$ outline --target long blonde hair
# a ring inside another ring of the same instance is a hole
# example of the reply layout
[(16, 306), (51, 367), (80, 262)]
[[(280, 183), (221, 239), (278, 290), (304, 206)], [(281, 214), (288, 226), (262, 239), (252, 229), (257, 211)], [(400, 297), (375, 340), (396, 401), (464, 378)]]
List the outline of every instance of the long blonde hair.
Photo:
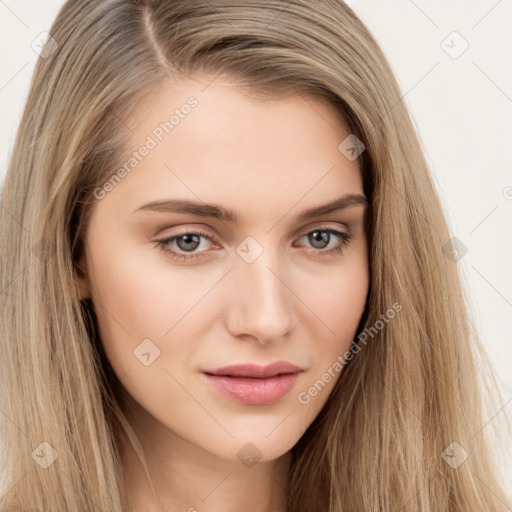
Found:
[[(287, 492), (289, 512), (426, 511), (498, 512), (506, 510), (507, 498), (498, 479), (486, 437), (493, 425), (485, 425), (486, 406), (499, 403), (499, 390), (468, 313), (459, 266), (448, 250), (451, 237), (436, 189), (397, 82), (378, 44), (352, 10), (340, 0), (212, 0), (208, 2), (192, 0), (68, 0), (60, 10), (44, 53), (37, 63), (2, 192), (0, 216), (1, 311), (0, 329), (2, 493), (0, 511), (81, 511), (98, 509), (110, 512), (126, 511), (118, 445), (122, 434), (128, 438), (144, 464), (144, 454), (121, 408), (123, 389), (104, 356), (90, 303), (79, 299), (77, 263), (94, 203), (94, 190), (112, 176), (127, 148), (127, 117), (142, 96), (174, 76), (201, 73), (229, 76), (256, 97), (278, 97), (297, 92), (324, 97), (337, 109), (366, 148), (361, 156), (364, 190), (371, 203), (368, 227), (371, 289), (359, 330), (370, 334), (344, 368), (328, 402), (294, 448)], [(395, 303), (401, 311), (381, 329), (382, 315)]]

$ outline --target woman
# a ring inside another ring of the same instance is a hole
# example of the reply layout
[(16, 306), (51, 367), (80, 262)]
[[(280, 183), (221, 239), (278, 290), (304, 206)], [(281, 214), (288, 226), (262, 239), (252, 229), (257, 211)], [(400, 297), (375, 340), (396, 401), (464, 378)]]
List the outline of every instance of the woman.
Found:
[(353, 12), (341, 1), (152, 2), (148, 0), (74, 1), (63, 5), (36, 70), (3, 189), (0, 224), (2, 243), (1, 369), (4, 490), (0, 510), (76, 510), (331, 511), (504, 511), (507, 502), (484, 439), (494, 424), (485, 424), (484, 408), (492, 396), (482, 396), (479, 381), (493, 386), (492, 372), (477, 374), (477, 357), (485, 357), (468, 317), (449, 233), (433, 182), (395, 79), (377, 43)]

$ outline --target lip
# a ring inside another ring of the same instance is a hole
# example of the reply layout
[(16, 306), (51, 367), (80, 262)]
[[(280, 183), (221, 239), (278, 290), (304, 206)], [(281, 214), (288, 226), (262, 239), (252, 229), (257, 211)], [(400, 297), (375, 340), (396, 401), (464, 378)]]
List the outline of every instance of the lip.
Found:
[(297, 366), (283, 361), (279, 361), (268, 365), (262, 366), (251, 364), (234, 365), (212, 370), (204, 370), (203, 374), (209, 383), (225, 395), (245, 405), (269, 405), (278, 401), (291, 391), (296, 382), (299, 375), (303, 370)]
[(251, 363), (226, 366), (218, 369), (210, 370), (204, 370), (203, 373), (214, 375), (237, 377), (264, 378), (273, 377), (280, 374), (288, 374), (302, 371), (301, 368), (291, 363), (283, 361), (279, 361), (262, 366)]

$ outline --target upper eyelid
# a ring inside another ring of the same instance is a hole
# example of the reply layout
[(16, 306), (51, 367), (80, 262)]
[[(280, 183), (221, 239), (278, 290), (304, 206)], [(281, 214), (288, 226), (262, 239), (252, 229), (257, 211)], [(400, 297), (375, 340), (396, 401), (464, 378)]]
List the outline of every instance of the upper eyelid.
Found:
[[(346, 223), (331, 221), (313, 221), (306, 227), (295, 230), (295, 237), (301, 233), (308, 233), (313, 230), (321, 228), (328, 229), (332, 229), (350, 231), (350, 226)], [(172, 226), (159, 231), (165, 231), (168, 229), (173, 229), (179, 226), (186, 226), (183, 228), (179, 229), (178, 233), (172, 233), (167, 236), (167, 238), (181, 234), (184, 234), (202, 231), (215, 238), (221, 237), (217, 235), (208, 227), (201, 226), (199, 227), (195, 227), (191, 224), (181, 224), (176, 226)], [(333, 226), (328, 224), (336, 224)]]

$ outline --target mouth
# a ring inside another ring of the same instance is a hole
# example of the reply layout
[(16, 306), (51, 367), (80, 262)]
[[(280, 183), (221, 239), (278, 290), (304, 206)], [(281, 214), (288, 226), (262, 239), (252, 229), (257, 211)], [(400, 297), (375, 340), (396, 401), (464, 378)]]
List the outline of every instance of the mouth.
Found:
[(302, 371), (302, 368), (291, 363), (283, 361), (279, 361), (263, 366), (257, 365), (252, 363), (226, 366), (221, 368), (210, 370), (204, 370), (204, 373), (212, 375), (234, 377), (257, 378), (269, 378), (284, 374), (296, 373)]
[(284, 362), (279, 362), (264, 366), (260, 366), (252, 364), (228, 366), (214, 370), (203, 371), (206, 381), (223, 394), (245, 405), (270, 405), (280, 400), (291, 391), (303, 369), (290, 363)]

